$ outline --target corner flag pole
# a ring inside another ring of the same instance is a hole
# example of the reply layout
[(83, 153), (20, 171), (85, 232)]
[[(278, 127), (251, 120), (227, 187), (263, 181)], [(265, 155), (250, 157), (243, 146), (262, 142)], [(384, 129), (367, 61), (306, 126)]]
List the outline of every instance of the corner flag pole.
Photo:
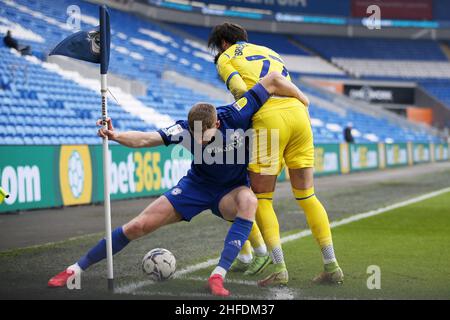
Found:
[[(100, 63), (101, 85), (102, 113), (101, 117), (103, 126), (107, 128), (107, 119), (108, 115), (107, 108), (107, 74), (109, 65), (110, 49), (110, 23), (109, 14), (106, 6), (102, 5), (99, 9), (99, 14), (100, 26), (88, 31), (79, 31), (70, 35), (59, 43), (48, 55), (59, 55), (93, 63)], [(108, 287), (110, 291), (114, 291), (113, 274), (112, 241), (110, 199), (110, 179), (108, 138), (103, 138), (103, 163), (104, 185), (105, 228), (105, 233), (107, 257), (107, 269)]]
[[(111, 216), (110, 197), (110, 161), (109, 152), (108, 139), (106, 136), (103, 140), (103, 164), (104, 186), (104, 204), (105, 226), (106, 251), (107, 253), (107, 272), (108, 290), (113, 293), (114, 289), (113, 259), (112, 246)], [(107, 105), (107, 93), (108, 89), (107, 84), (107, 73), (109, 64), (110, 32), (109, 15), (105, 6), (103, 4), (100, 8), (100, 58), (101, 80), (102, 122), (103, 120), (103, 126), (107, 129), (107, 121), (108, 116)]]

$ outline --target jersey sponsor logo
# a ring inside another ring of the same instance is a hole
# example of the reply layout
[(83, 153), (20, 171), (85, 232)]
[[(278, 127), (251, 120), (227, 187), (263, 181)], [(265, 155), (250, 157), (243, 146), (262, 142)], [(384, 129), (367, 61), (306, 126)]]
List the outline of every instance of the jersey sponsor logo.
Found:
[(234, 56), (242, 56), (243, 54), (243, 49), (245, 48), (245, 44), (244, 44), (240, 43), (242, 44), (237, 44), (235, 49)]
[(177, 187), (173, 189), (172, 188), (171, 194), (175, 196), (180, 194), (182, 193), (182, 189), (178, 187)]
[(182, 132), (183, 130), (183, 129), (179, 123), (168, 128), (163, 130), (166, 134), (166, 135), (171, 136), (176, 135)]
[(233, 107), (239, 111), (247, 105), (248, 101), (246, 97), (244, 97), (240, 99), (233, 104)]
[(223, 140), (218, 138), (213, 145), (206, 147), (205, 149), (208, 154), (217, 154), (230, 151), (241, 148), (244, 146), (244, 137), (240, 132), (236, 131), (235, 131), (230, 134), (228, 139), (226, 140), (227, 144), (223, 145)]

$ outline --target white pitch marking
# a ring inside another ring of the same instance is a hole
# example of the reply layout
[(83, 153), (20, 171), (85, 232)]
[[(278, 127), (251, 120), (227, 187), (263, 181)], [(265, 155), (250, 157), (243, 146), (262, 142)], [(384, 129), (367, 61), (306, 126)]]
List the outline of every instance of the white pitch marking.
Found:
[(295, 291), (292, 289), (287, 287), (283, 287), (279, 288), (274, 287), (269, 289), (270, 293), (267, 298), (269, 299), (278, 300), (291, 300), (295, 299)]
[[(400, 202), (384, 207), (366, 212), (357, 214), (341, 220), (330, 223), (330, 227), (333, 228), (344, 225), (364, 219), (392, 210), (429, 199), (445, 193), (450, 192), (450, 187), (438, 190), (413, 198)], [(210, 259), (204, 262), (188, 266), (177, 272), (174, 276), (174, 278), (179, 278), (200, 270), (216, 265), (219, 259)], [(285, 243), (292, 241), (311, 235), (311, 230), (304, 230), (299, 232), (282, 238), (280, 242)], [(118, 291), (127, 288), (132, 292), (134, 288), (141, 288), (146, 285), (149, 284), (148, 281), (140, 281), (142, 282), (133, 283), (117, 289)]]
[(215, 259), (210, 259), (204, 262), (199, 263), (194, 265), (188, 266), (178, 271), (174, 274), (174, 278), (178, 278), (194, 272), (200, 270), (204, 269), (217, 264), (219, 262), (219, 258), (213, 258)]
[(144, 280), (146, 281), (134, 282), (131, 283), (115, 289), (114, 292), (117, 293), (121, 294), (122, 293), (129, 294), (144, 287), (148, 285), (154, 284), (155, 282), (151, 280)]

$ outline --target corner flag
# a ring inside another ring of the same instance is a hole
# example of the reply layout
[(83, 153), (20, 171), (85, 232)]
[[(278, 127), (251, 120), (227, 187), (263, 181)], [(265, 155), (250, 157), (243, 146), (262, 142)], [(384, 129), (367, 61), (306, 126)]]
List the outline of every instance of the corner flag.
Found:
[(61, 55), (84, 61), (101, 64), (101, 74), (106, 74), (108, 70), (110, 50), (110, 30), (109, 13), (105, 6), (100, 6), (100, 26), (87, 31), (80, 31), (71, 35), (58, 44), (50, 53), (49, 55)]
[[(60, 55), (70, 57), (79, 60), (100, 64), (101, 86), (101, 96), (102, 116), (103, 126), (107, 128), (107, 121), (108, 116), (107, 109), (107, 74), (109, 65), (110, 49), (110, 25), (109, 14), (106, 6), (102, 5), (99, 9), (99, 14), (100, 26), (91, 30), (78, 32), (70, 36), (65, 39), (53, 49), (50, 55)], [(109, 151), (108, 142), (108, 138), (103, 138), (103, 163), (104, 185), (105, 232), (107, 259), (107, 267), (108, 289), (113, 292), (114, 287), (111, 228), (110, 191)]]

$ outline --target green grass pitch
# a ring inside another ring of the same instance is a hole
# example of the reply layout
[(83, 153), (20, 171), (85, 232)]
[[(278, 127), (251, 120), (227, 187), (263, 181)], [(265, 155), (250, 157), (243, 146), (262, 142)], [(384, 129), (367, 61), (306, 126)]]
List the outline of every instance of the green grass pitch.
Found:
[[(383, 213), (379, 215), (334, 228), (333, 235), (337, 256), (346, 276), (345, 283), (339, 286), (313, 285), (310, 280), (321, 268), (321, 256), (315, 242), (311, 236), (286, 243), (283, 247), (290, 274), (290, 282), (288, 288), (270, 289), (261, 289), (255, 286), (255, 282), (260, 276), (248, 277), (238, 274), (230, 274), (228, 285), (235, 297), (268, 299), (269, 297), (303, 299), (450, 299), (450, 251), (445, 247), (450, 241), (450, 192), (424, 201)], [(187, 296), (200, 297), (207, 294), (203, 287), (203, 280), (207, 278), (211, 270), (208, 268), (189, 275), (187, 279), (176, 279), (168, 282), (146, 286), (136, 291), (140, 294), (162, 293), (175, 290)], [(373, 265), (380, 267), (380, 289), (368, 289), (367, 282), (372, 273), (367, 273), (367, 268)]]
[[(322, 268), (320, 250), (312, 237), (308, 236), (283, 244), (290, 277), (289, 286), (284, 288), (261, 289), (256, 286), (256, 281), (265, 275), (245, 277), (241, 274), (228, 273), (226, 285), (232, 292), (231, 299), (444, 299), (450, 299), (450, 251), (447, 247), (450, 242), (450, 191), (436, 197), (333, 228), (335, 251), (346, 278), (344, 284), (339, 286), (319, 286), (311, 284), (311, 280)], [(213, 299), (204, 286), (213, 266), (160, 283), (150, 283), (141, 270), (140, 261), (148, 250), (157, 247), (167, 248), (175, 254), (179, 270), (216, 257), (223, 246), (223, 239), (230, 225), (205, 212), (193, 222), (166, 227), (149, 236), (135, 241), (114, 257), (117, 294), (111, 295), (106, 291), (105, 269), (106, 265), (104, 261), (93, 266), (82, 276), (81, 290), (49, 289), (45, 286), (49, 278), (75, 261), (98, 241), (102, 233), (92, 234), (45, 245), (0, 252), (0, 297), (11, 299), (15, 298), (102, 299)], [(372, 210), (413, 198), (431, 191), (447, 187), (450, 176), (449, 170), (431, 174), (424, 174), (417, 177), (371, 183), (364, 186), (352, 186), (352, 182), (338, 188), (332, 186), (320, 192), (319, 196), (327, 209), (331, 220), (338, 221), (359, 213)], [(274, 204), (284, 236), (307, 229), (304, 216), (294, 201), (288, 197), (276, 199)], [(369, 266), (379, 266), (381, 288), (369, 290), (367, 286)], [(140, 209), (132, 207), (129, 214)]]

